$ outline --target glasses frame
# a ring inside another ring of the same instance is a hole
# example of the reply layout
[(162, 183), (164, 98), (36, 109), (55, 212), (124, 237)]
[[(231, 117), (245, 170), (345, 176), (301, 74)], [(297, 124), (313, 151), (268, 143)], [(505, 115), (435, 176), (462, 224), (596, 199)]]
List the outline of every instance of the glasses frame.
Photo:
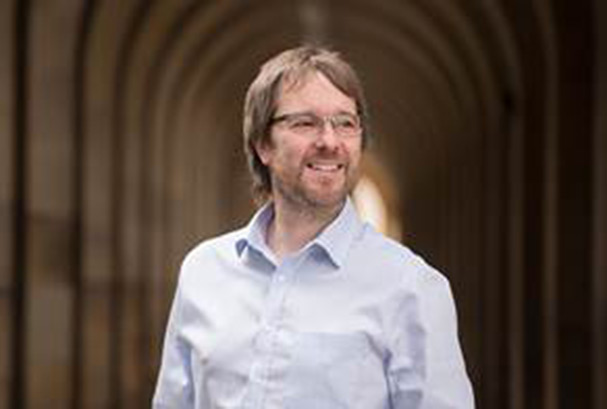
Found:
[[(334, 133), (341, 137), (349, 137), (362, 135), (362, 124), (360, 116), (356, 113), (342, 112), (330, 115), (322, 116), (312, 112), (302, 111), (304, 112), (295, 112), (282, 114), (272, 118), (270, 124), (272, 126), (276, 124), (284, 123), (291, 132), (303, 135), (308, 133), (312, 136), (318, 137), (325, 131), (327, 123), (329, 123)], [(312, 127), (309, 131), (299, 130), (293, 126), (288, 126), (292, 120), (308, 118), (312, 120), (316, 125)], [(339, 126), (338, 120), (345, 117), (354, 120), (355, 128), (350, 129)]]

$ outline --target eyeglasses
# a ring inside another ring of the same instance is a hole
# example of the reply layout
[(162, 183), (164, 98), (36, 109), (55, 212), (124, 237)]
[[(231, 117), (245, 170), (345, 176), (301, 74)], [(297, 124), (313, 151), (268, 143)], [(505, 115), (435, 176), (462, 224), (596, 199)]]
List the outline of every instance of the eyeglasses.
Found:
[(361, 122), (358, 115), (349, 113), (341, 113), (329, 116), (322, 117), (312, 113), (305, 112), (301, 113), (296, 113), (284, 114), (273, 118), (270, 124), (283, 123), (290, 132), (305, 136), (319, 136), (324, 131), (326, 122), (330, 123), (334, 131), (338, 136), (347, 137), (360, 135), (361, 129)]

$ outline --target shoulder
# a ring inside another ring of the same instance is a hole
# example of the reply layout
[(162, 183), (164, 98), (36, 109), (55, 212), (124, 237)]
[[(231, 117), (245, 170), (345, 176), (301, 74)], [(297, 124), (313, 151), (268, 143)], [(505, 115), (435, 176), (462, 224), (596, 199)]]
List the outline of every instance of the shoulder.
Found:
[(236, 243), (245, 236), (245, 229), (238, 229), (201, 241), (188, 251), (182, 262), (180, 270), (180, 280), (184, 280), (195, 274), (203, 269), (207, 270), (215, 265), (222, 263), (229, 262), (237, 257)]
[(456, 313), (453, 294), (449, 280), (446, 276), (421, 256), (405, 245), (404, 245), (376, 232), (374, 240), (381, 242), (383, 261), (390, 271), (395, 271), (398, 276), (394, 278), (394, 294), (399, 308), (409, 309), (413, 304), (425, 326), (431, 327), (435, 324), (439, 326), (456, 326)]
[(389, 274), (393, 276), (391, 281), (399, 281), (409, 289), (442, 288), (449, 286), (447, 278), (420, 255), (406, 245), (396, 241), (376, 231), (372, 227), (367, 226), (357, 242), (358, 247), (354, 257), (364, 259), (366, 263), (371, 263), (376, 274)]

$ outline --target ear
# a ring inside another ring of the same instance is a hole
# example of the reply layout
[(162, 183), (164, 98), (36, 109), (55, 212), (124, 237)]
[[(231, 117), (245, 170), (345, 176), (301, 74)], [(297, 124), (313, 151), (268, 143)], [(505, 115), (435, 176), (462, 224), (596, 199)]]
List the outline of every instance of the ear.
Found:
[(257, 154), (263, 165), (268, 166), (269, 162), (270, 162), (273, 155), (273, 149), (271, 145), (266, 142), (261, 141), (257, 141), (254, 145)]

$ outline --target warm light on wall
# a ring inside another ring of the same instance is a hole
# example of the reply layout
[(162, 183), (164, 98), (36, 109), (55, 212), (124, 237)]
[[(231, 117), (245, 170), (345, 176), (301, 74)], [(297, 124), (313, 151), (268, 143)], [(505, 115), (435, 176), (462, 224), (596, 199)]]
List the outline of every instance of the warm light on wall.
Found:
[(367, 177), (362, 177), (356, 186), (353, 193), (353, 199), (360, 216), (363, 220), (368, 222), (376, 228), (379, 231), (385, 234), (387, 231), (387, 211), (385, 202), (378, 188), (374, 182)]
[(376, 230), (397, 240), (400, 240), (401, 233), (400, 226), (396, 218), (391, 215), (385, 200), (377, 184), (370, 177), (362, 176), (352, 193), (352, 198), (362, 220), (371, 224)]

